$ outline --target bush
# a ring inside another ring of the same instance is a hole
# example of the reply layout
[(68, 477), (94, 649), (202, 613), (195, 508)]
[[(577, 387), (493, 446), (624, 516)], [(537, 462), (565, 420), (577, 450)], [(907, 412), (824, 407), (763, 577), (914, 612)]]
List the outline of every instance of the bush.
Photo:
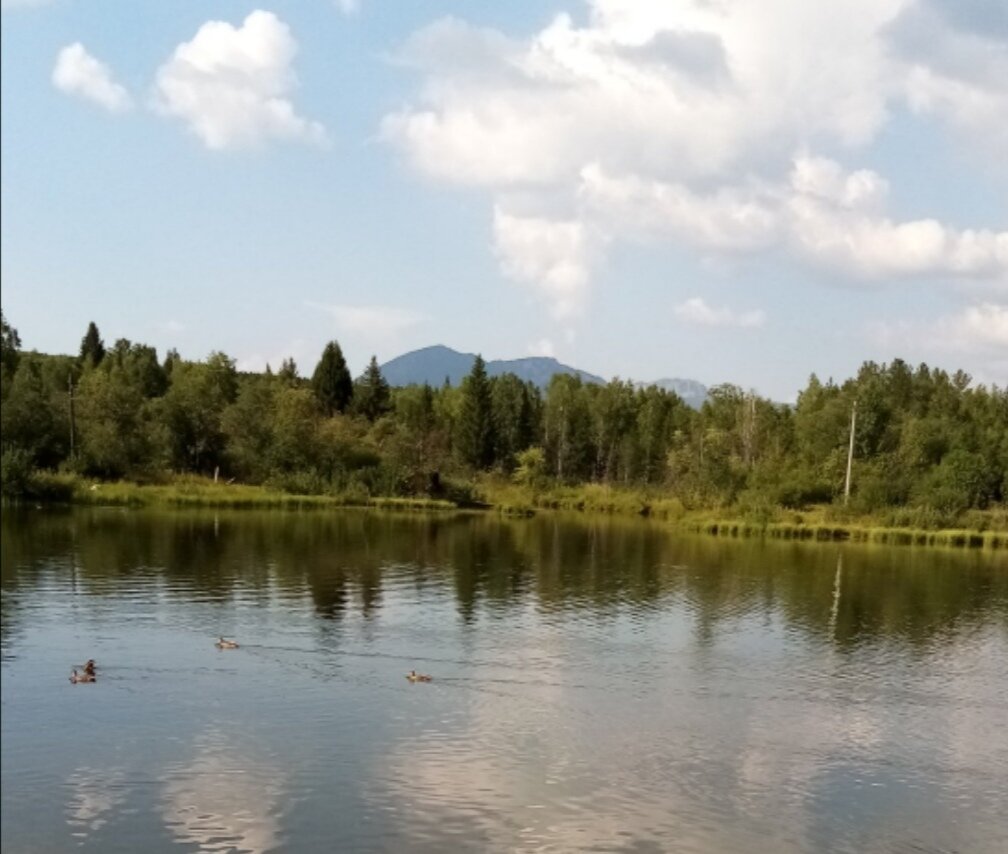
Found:
[(0, 493), (5, 498), (17, 498), (27, 496), (30, 492), (33, 473), (33, 459), (31, 453), (21, 448), (9, 447), (4, 449), (0, 458)]

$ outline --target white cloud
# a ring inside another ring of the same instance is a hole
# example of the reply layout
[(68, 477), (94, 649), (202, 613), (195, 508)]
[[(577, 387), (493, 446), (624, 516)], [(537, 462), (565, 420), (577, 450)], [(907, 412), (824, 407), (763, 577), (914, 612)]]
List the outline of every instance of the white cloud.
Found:
[(967, 4), (959, 0), (918, 0), (908, 5), (886, 30), (889, 44), (901, 61), (905, 72), (905, 97), (910, 107), (918, 112), (937, 116), (965, 133), (969, 141), (994, 155), (993, 162), (1004, 164), (1003, 152), (1008, 150), (1008, 42), (1008, 14), (1002, 0)]
[(192, 40), (179, 45), (171, 57), (156, 73), (154, 106), (163, 114), (180, 118), (211, 149), (254, 146), (270, 139), (293, 140), (322, 144), (328, 139), (322, 125), (299, 116), (288, 96), (297, 85), (292, 65), (298, 47), (287, 25), (271, 12), (253, 11), (238, 28), (221, 21), (210, 21), (202, 25)]
[(742, 312), (737, 312), (727, 307), (714, 308), (710, 306), (700, 297), (693, 297), (676, 306), (673, 313), (682, 321), (693, 324), (716, 327), (730, 327), (749, 328), (762, 326), (765, 321), (765, 313), (761, 310), (754, 310)]
[(590, 264), (589, 234), (582, 222), (513, 215), (495, 206), (493, 227), (495, 251), (506, 274), (514, 279), (531, 283), (537, 287), (550, 304), (555, 317), (567, 317), (575, 313), (582, 304), (588, 284)]
[(112, 112), (119, 112), (129, 109), (133, 102), (126, 89), (114, 80), (109, 67), (90, 54), (79, 41), (60, 49), (51, 77), (54, 86), (64, 93), (82, 97), (95, 103)]
[(801, 252), (823, 266), (846, 269), (855, 274), (871, 277), (932, 276), (979, 277), (1008, 282), (1008, 231), (976, 230), (957, 230), (932, 219), (896, 222), (882, 215), (879, 209), (887, 189), (885, 181), (875, 173), (863, 170), (846, 176), (835, 162), (819, 158), (798, 157), (791, 178), (792, 194), (788, 201), (791, 238)]
[(636, 175), (610, 176), (593, 163), (582, 171), (579, 195), (585, 213), (609, 231), (628, 236), (674, 236), (689, 244), (706, 250), (749, 251), (767, 247), (777, 240), (781, 227), (777, 201), (769, 189), (757, 186), (725, 187), (705, 194), (694, 192), (683, 184), (644, 179)]
[[(589, 277), (608, 239), (675, 242), (707, 255), (782, 250), (839, 275), (880, 279), (926, 276), (1008, 279), (1007, 232), (987, 228), (961, 230), (934, 217), (901, 222), (887, 215), (888, 182), (873, 170), (846, 171), (838, 161), (811, 156), (809, 150), (855, 151), (871, 142), (887, 122), (893, 105), (933, 111), (988, 141), (1006, 133), (1002, 99), (1008, 99), (1008, 33), (989, 26), (927, 26), (916, 43), (906, 35), (914, 9), (928, 7), (937, 15), (963, 17), (951, 0), (852, 0), (838, 5), (792, 0), (655, 3), (650, 0), (588, 0), (585, 24), (561, 14), (540, 31), (519, 39), (449, 18), (418, 31), (407, 41), (398, 59), (423, 75), (415, 101), (384, 117), (381, 134), (419, 171), (443, 182), (487, 189), (494, 208), (494, 248), (506, 276), (536, 283), (560, 314), (580, 310), (589, 296)], [(564, 217), (514, 215), (516, 193), (529, 211), (566, 211)], [(934, 33), (936, 52), (925, 49)]]
[(959, 311), (927, 321), (880, 321), (869, 325), (867, 332), (870, 339), (891, 353), (903, 353), (910, 356), (912, 360), (955, 357), (968, 361), (971, 370), (979, 381), (996, 383), (1003, 387), (1008, 386), (1008, 303), (983, 302), (963, 307)]

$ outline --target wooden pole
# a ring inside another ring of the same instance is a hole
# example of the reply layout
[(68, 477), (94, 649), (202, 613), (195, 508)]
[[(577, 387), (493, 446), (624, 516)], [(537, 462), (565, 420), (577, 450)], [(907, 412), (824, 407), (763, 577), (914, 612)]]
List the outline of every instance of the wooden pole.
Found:
[(847, 465), (844, 498), (845, 507), (849, 501), (851, 479), (852, 463), (854, 448), (855, 431), (856, 421), (856, 412), (857, 404), (855, 400), (852, 406), (852, 411)]
[(75, 419), (74, 396), (73, 381), (72, 374), (68, 374), (69, 419), (70, 433), (70, 440), (69, 444), (70, 452), (70, 458), (73, 459), (75, 454)]

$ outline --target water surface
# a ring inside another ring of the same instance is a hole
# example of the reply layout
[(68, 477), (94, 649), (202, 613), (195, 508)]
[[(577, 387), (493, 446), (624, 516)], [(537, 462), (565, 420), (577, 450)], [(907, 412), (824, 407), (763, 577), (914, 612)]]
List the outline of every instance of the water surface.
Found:
[[(270, 850), (1005, 851), (1008, 838), (1008, 555), (976, 552), (718, 540), (677, 535), (648, 522), (552, 517), (508, 522), (492, 516), (410, 517), (364, 513), (153, 512), (93, 509), (61, 512), (4, 510), (2, 526), (2, 846), (4, 851), (266, 851)], [(69, 668), (91, 656), (99, 663), (98, 683), (69, 685)], [(410, 685), (402, 676), (413, 667), (435, 676), (430, 684)], [(238, 638), (240, 650), (214, 649), (219, 634)]]

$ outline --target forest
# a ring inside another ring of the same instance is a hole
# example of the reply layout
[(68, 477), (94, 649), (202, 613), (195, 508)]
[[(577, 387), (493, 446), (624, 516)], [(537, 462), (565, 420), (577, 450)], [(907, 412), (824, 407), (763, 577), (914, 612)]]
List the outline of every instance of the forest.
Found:
[[(604, 385), (589, 384), (557, 374), (544, 392), (512, 375), (489, 378), (480, 357), (461, 385), (389, 387), (374, 357), (360, 378), (352, 378), (337, 341), (328, 343), (308, 378), (291, 359), (264, 373), (240, 372), (230, 357), (217, 351), (200, 361), (183, 360), (173, 349), (161, 360), (153, 347), (121, 338), (107, 347), (94, 323), (88, 326), (77, 355), (48, 355), (24, 350), (16, 330), (3, 318), (0, 387), (2, 422), (2, 488), (5, 499), (44, 498), (54, 475), (160, 484), (181, 476), (202, 475), (222, 483), (258, 484), (283, 493), (309, 495), (442, 497), (465, 504), (512, 488), (532, 497), (553, 490), (595, 484), (672, 500), (686, 510), (734, 508), (747, 515), (825, 506), (902, 525), (929, 528), (954, 525), (975, 511), (1001, 510), (1008, 499), (1008, 389), (973, 384), (969, 374), (895, 360), (888, 364), (865, 362), (854, 377), (838, 382), (811, 377), (793, 405), (779, 404), (730, 384), (714, 387), (700, 410), (691, 409), (674, 393), (615, 379)], [(857, 405), (850, 498), (844, 496), (852, 410)]]

